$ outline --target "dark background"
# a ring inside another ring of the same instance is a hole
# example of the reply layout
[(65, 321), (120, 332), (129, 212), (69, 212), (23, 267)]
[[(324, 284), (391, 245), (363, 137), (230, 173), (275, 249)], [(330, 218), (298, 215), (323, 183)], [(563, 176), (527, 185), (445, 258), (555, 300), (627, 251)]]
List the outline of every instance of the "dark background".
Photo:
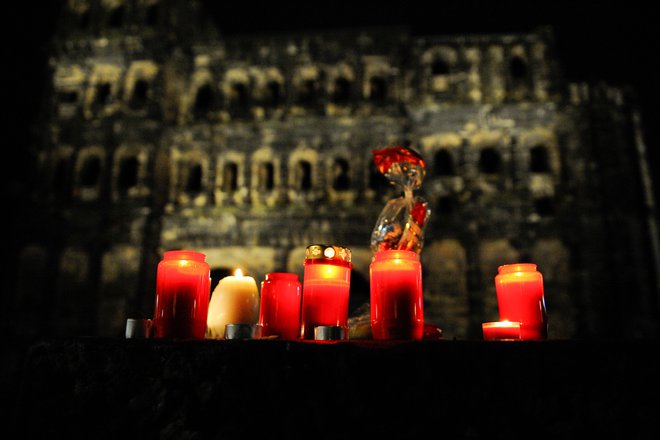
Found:
[[(652, 171), (660, 168), (660, 154), (655, 147), (660, 137), (656, 122), (659, 116), (658, 103), (660, 97), (656, 64), (660, 52), (659, 17), (650, 2), (603, 2), (597, 5), (576, 2), (552, 1), (542, 2), (466, 0), (456, 1), (359, 2), (338, 0), (326, 2), (218, 1), (204, 0), (202, 4), (206, 15), (216, 22), (223, 34), (290, 32), (319, 29), (334, 29), (382, 26), (407, 26), (413, 35), (436, 34), (522, 32), (541, 26), (550, 26), (555, 29), (556, 46), (565, 79), (572, 81), (604, 82), (636, 90), (636, 100), (642, 111), (647, 148)], [(2, 103), (7, 111), (2, 119), (7, 128), (3, 132), (3, 153), (11, 159), (2, 161), (3, 194), (18, 202), (30, 177), (26, 172), (30, 158), (26, 147), (36, 134), (32, 125), (43, 109), (39, 105), (45, 89), (49, 45), (63, 1), (47, 1), (36, 7), (27, 2), (12, 2), (7, 8), (3, 71)]]

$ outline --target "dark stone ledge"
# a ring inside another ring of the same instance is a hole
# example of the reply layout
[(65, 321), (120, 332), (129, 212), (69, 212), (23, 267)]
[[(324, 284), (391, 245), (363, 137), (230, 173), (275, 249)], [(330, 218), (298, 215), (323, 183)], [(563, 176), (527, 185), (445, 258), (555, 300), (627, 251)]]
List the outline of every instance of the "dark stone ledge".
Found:
[(366, 437), (407, 438), (422, 435), (444, 438), (560, 438), (612, 436), (629, 439), (660, 438), (660, 385), (660, 340), (547, 341), (541, 342), (430, 341), (402, 342), (351, 341), (336, 343), (291, 342), (272, 340), (228, 341), (177, 341), (98, 339), (7, 342), (3, 343), (2, 392), (8, 418), (3, 438), (120, 438), (161, 439), (289, 438), (330, 439)]

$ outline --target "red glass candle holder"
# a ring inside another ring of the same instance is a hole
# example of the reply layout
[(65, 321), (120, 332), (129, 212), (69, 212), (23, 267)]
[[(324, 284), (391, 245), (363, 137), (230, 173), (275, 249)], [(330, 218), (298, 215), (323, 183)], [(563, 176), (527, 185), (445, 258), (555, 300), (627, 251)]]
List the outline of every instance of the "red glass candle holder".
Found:
[(210, 295), (210, 267), (205, 261), (206, 256), (198, 252), (183, 250), (165, 252), (162, 261), (158, 264), (155, 309), (155, 314), (153, 322), (154, 338), (170, 338), (201, 339), (205, 337), (207, 315)]
[(499, 266), (495, 281), (500, 320), (517, 322), (521, 322), (521, 339), (532, 340), (547, 339), (547, 318), (544, 297), (544, 290), (542, 274), (537, 269), (537, 265), (529, 263), (520, 263)]
[(277, 336), (282, 339), (298, 339), (300, 335), (300, 319), (302, 287), (297, 274), (279, 272), (266, 274), (265, 280), (261, 284), (261, 298), (258, 323), (261, 328), (261, 336)]
[(482, 323), (483, 336), (484, 340), (521, 340), (521, 328), (519, 322), (501, 321), (497, 321), (495, 322), (486, 322)]
[(344, 333), (348, 335), (348, 311), (351, 268), (352, 270), (351, 251), (347, 248), (338, 246), (318, 245), (307, 246), (304, 267), (303, 291), (301, 325), (301, 338), (308, 340), (314, 340), (314, 326), (338, 326), (347, 329)]
[(422, 270), (418, 255), (415, 251), (399, 250), (386, 250), (375, 253), (370, 266), (370, 298), (372, 339), (401, 339), (422, 340), (424, 328), (422, 278)]

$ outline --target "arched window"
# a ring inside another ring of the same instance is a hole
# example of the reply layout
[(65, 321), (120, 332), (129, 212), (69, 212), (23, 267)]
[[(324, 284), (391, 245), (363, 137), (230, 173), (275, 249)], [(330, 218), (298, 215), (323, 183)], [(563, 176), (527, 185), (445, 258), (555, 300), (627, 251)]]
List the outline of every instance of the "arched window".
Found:
[(149, 6), (146, 11), (145, 18), (145, 22), (147, 26), (153, 27), (157, 25), (158, 24), (159, 14), (159, 6), (157, 3)]
[(542, 217), (546, 217), (551, 216), (555, 214), (555, 206), (554, 199), (551, 197), (545, 196), (547, 197), (542, 197), (535, 199), (534, 204), (536, 213)]
[(79, 28), (82, 30), (86, 30), (89, 28), (91, 20), (90, 18), (91, 16), (89, 9), (88, 9), (80, 15), (79, 20)]
[(297, 186), (299, 190), (304, 191), (308, 191), (312, 189), (312, 167), (309, 161), (303, 160), (299, 160), (296, 166), (296, 176)]
[(479, 164), (479, 171), (486, 174), (498, 174), (501, 170), (502, 164), (501, 155), (495, 148), (491, 147), (487, 147), (482, 149), (480, 153)]
[(546, 147), (541, 145), (537, 145), (530, 150), (530, 171), (536, 173), (546, 173), (550, 172), (550, 163), (549, 158), (548, 151)]
[(195, 99), (194, 108), (194, 114), (195, 118), (202, 118), (207, 116), (208, 112), (212, 110), (215, 99), (213, 90), (209, 84), (205, 84), (197, 90)]
[(112, 96), (112, 88), (110, 83), (107, 82), (103, 82), (96, 85), (95, 94), (95, 103), (100, 106), (106, 105), (110, 103)]
[(455, 171), (453, 158), (450, 152), (445, 149), (439, 149), (435, 155), (434, 160), (435, 171), (436, 175), (441, 176), (450, 176), (455, 175)]
[(129, 189), (138, 185), (139, 162), (138, 158), (134, 156), (122, 158), (119, 164), (119, 169), (117, 179), (117, 187), (120, 193), (124, 193)]
[(189, 166), (187, 178), (185, 187), (185, 191), (190, 194), (197, 194), (201, 192), (202, 188), (202, 180), (203, 174), (202, 165), (199, 163), (194, 163)]
[(350, 99), (351, 91), (351, 83), (347, 78), (343, 77), (337, 77), (334, 82), (334, 88), (331, 99), (333, 103), (343, 105), (348, 103)]
[(332, 186), (334, 190), (340, 191), (344, 191), (350, 189), (350, 183), (349, 164), (347, 160), (342, 158), (338, 158), (334, 160), (332, 169), (333, 173)]
[(60, 157), (57, 161), (55, 169), (53, 175), (51, 186), (53, 191), (56, 195), (62, 196), (66, 194), (68, 183), (69, 185), (69, 159), (65, 157)]
[(434, 76), (441, 75), (445, 75), (449, 74), (450, 70), (450, 66), (443, 57), (437, 56), (431, 65), (431, 74)]
[(373, 162), (371, 162), (369, 174), (369, 188), (379, 193), (380, 193), (386, 190), (390, 187), (390, 183), (386, 177), (379, 171)]
[(147, 101), (149, 88), (149, 82), (143, 79), (139, 79), (135, 83), (130, 103), (130, 107), (135, 109), (144, 107)]
[(274, 172), (274, 167), (273, 163), (269, 162), (261, 162), (258, 167), (258, 172), (257, 189), (261, 191), (272, 191), (275, 185)]
[(213, 292), (219, 281), (227, 276), (234, 275), (234, 269), (225, 267), (220, 267), (218, 268), (212, 268), (210, 271), (211, 284), (210, 287), (210, 292), (214, 293)]
[(314, 79), (306, 79), (301, 85), (299, 92), (299, 102), (304, 105), (310, 105), (316, 102), (317, 96), (317, 81)]
[(118, 28), (122, 27), (124, 20), (125, 10), (123, 4), (111, 10), (109, 15), (108, 26), (111, 28)]
[(78, 100), (78, 93), (75, 91), (63, 91), (58, 93), (58, 99), (60, 103), (69, 104), (73, 104), (77, 102)]
[(246, 111), (249, 106), (249, 95), (247, 85), (241, 82), (235, 82), (231, 83), (232, 97), (230, 105), (233, 110), (242, 111)]
[(381, 76), (372, 76), (369, 81), (370, 87), (370, 91), (369, 100), (376, 105), (380, 105), (384, 104), (387, 98), (388, 93), (386, 80)]
[(527, 74), (527, 63), (521, 56), (515, 56), (510, 59), (509, 69), (511, 76), (514, 80), (520, 80), (525, 78)]
[(238, 187), (238, 165), (234, 162), (226, 162), (223, 167), (222, 176), (222, 185), (221, 187), (222, 191), (229, 193), (236, 191)]
[(438, 216), (442, 217), (444, 215), (450, 215), (454, 213), (456, 204), (454, 198), (449, 195), (445, 195), (438, 198), (437, 203), (437, 208)]
[(279, 82), (273, 80), (268, 82), (267, 87), (267, 94), (265, 102), (265, 105), (269, 107), (277, 107), (281, 104), (282, 96), (281, 86)]
[(99, 183), (101, 170), (101, 159), (97, 156), (91, 156), (86, 158), (81, 169), (79, 178), (79, 182), (82, 187), (94, 187)]

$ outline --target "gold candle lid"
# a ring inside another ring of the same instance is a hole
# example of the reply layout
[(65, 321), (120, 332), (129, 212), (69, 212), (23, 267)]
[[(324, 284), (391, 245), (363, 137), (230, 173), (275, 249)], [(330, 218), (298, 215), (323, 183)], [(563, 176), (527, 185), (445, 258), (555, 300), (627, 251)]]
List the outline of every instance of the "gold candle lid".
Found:
[(327, 259), (340, 261), (348, 263), (351, 263), (352, 254), (350, 249), (345, 247), (334, 245), (315, 244), (307, 246), (305, 253), (305, 260), (322, 259)]

